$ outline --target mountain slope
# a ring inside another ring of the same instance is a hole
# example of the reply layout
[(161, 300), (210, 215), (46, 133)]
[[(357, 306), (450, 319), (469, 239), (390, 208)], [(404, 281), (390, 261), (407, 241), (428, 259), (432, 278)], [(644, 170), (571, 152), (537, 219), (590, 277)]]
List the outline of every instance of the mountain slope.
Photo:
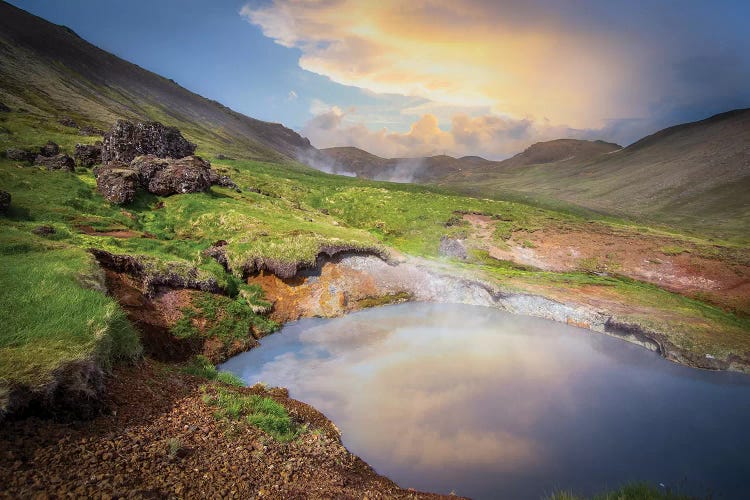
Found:
[(0, 2), (0, 101), (14, 109), (26, 109), (33, 117), (48, 118), (73, 117), (76, 121), (107, 128), (116, 118), (153, 119), (179, 127), (188, 138), (209, 139), (214, 150), (259, 159), (278, 160), (284, 157), (295, 158), (311, 147), (308, 140), (282, 125), (253, 119), (236, 112), (220, 104), (190, 92), (172, 81), (145, 70), (96, 47), (82, 39), (69, 29), (48, 22), (4, 2)]
[(351, 171), (358, 176), (376, 179), (440, 184), (471, 195), (495, 197), (519, 197), (545, 204), (557, 205), (562, 202), (603, 212), (661, 222), (732, 238), (750, 233), (750, 108), (720, 114), (704, 120), (664, 129), (625, 148), (607, 142), (564, 139), (534, 144), (518, 155), (503, 161), (491, 161), (476, 157), (452, 158), (447, 156), (406, 159), (383, 159), (356, 148), (331, 148), (322, 152), (334, 159), (339, 171)]
[(715, 231), (732, 235), (746, 233), (750, 227), (750, 108), (720, 114), (701, 121), (664, 129), (625, 148), (584, 161), (569, 159), (548, 163), (512, 164), (515, 158), (501, 162), (494, 168), (486, 168), (442, 179), (440, 183), (477, 194), (496, 195), (510, 191), (529, 193), (535, 196), (560, 200), (602, 211), (640, 217)]

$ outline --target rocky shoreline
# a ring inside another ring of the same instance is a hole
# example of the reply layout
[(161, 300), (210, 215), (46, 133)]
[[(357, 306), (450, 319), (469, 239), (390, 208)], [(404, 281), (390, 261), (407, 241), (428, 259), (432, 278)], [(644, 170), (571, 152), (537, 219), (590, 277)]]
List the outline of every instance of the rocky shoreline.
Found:
[(389, 303), (389, 297), (398, 297), (400, 301), (410, 300), (429, 302), (456, 303), (494, 307), (516, 314), (539, 317), (572, 325), (619, 338), (658, 353), (666, 359), (696, 368), (750, 372), (748, 360), (733, 355), (723, 359), (697, 354), (674, 345), (664, 333), (645, 325), (620, 319), (617, 315), (603, 308), (572, 300), (564, 302), (538, 294), (511, 291), (429, 260), (403, 257), (400, 262), (386, 260), (377, 256), (358, 253), (348, 253), (329, 258), (320, 258), (316, 267), (291, 279), (282, 279), (275, 275), (262, 273), (249, 278), (249, 282), (261, 285), (274, 305), (272, 317), (281, 322), (312, 316), (335, 317), (362, 308), (362, 304), (371, 304), (373, 299), (384, 298), (380, 303)]
[(201, 388), (206, 381), (183, 373), (169, 365), (146, 360), (136, 366), (122, 366), (106, 379), (104, 413), (91, 420), (62, 421), (32, 417), (4, 423), (0, 430), (0, 498), (94, 497), (101, 498), (311, 498), (388, 498), (427, 499), (444, 497), (401, 488), (376, 472), (342, 445), (338, 430), (325, 416), (310, 406), (290, 398), (284, 389), (246, 388), (237, 391), (270, 397), (285, 407), (294, 420), (311, 429), (292, 442), (280, 443), (253, 426), (235, 424), (215, 419), (212, 408), (203, 402)]

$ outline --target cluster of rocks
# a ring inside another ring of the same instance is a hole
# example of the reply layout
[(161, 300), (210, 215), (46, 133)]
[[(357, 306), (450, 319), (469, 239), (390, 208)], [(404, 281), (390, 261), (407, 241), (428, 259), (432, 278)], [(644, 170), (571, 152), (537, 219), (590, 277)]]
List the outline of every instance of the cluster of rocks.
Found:
[(58, 123), (66, 127), (78, 129), (79, 134), (83, 136), (103, 136), (105, 133), (105, 131), (94, 126), (88, 125), (79, 126), (77, 122), (70, 117), (63, 117), (58, 119)]
[(205, 192), (213, 185), (238, 189), (236, 185), (230, 178), (211, 169), (210, 163), (193, 154), (196, 146), (185, 139), (177, 128), (165, 126), (157, 122), (134, 123), (119, 119), (110, 131), (105, 134), (101, 150), (101, 158), (103, 165), (95, 169), (98, 190), (108, 201), (118, 204), (130, 203), (134, 199), (139, 188), (160, 196), (185, 193)]
[(80, 166), (87, 167), (93, 167), (93, 166), (101, 163), (102, 151), (102, 143), (98, 141), (95, 145), (81, 144), (76, 144), (75, 148), (74, 157), (76, 161)]
[(101, 162), (101, 142), (94, 145), (77, 144), (75, 149), (74, 158), (68, 155), (60, 152), (60, 146), (49, 140), (45, 145), (41, 146), (38, 151), (16, 148), (11, 148), (6, 150), (6, 157), (11, 160), (45, 167), (49, 170), (60, 170), (73, 172), (76, 164), (86, 167), (90, 167)]

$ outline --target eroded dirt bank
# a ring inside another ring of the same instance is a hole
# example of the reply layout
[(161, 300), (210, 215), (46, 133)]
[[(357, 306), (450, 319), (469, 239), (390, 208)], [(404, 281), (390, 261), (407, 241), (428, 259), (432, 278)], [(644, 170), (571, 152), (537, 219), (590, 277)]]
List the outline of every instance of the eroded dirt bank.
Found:
[(279, 389), (267, 391), (259, 387), (239, 390), (271, 397), (286, 407), (294, 420), (314, 430), (287, 444), (279, 443), (250, 425), (236, 425), (214, 418), (213, 409), (202, 401), (200, 387), (205, 381), (183, 374), (168, 365), (145, 361), (137, 366), (120, 368), (108, 379), (105, 392), (107, 413), (91, 421), (56, 422), (34, 418), (3, 423), (0, 433), (0, 498), (47, 498), (51, 497), (102, 498), (253, 498), (440, 498), (437, 496), (403, 489), (373, 471), (367, 464), (344, 448), (334, 425), (309, 405), (288, 398), (286, 391)]
[(496, 233), (498, 221), (489, 216), (480, 214), (463, 214), (463, 220), (468, 222), (471, 232), (468, 244), (486, 250), (491, 257), (554, 272), (582, 270), (590, 272), (611, 273), (654, 284), (667, 290), (703, 300), (742, 315), (750, 315), (750, 265), (745, 254), (723, 255), (719, 247), (699, 248), (686, 241), (677, 242), (669, 237), (615, 229), (598, 224), (584, 226), (547, 228), (533, 231), (515, 231), (505, 239), (498, 238)]
[[(375, 256), (349, 254), (319, 261), (319, 267), (286, 279), (263, 273), (250, 277), (248, 281), (262, 286), (268, 299), (273, 303), (272, 317), (280, 323), (309, 316), (335, 317), (364, 307), (407, 300), (466, 304), (496, 307), (513, 313), (534, 316), (561, 322), (618, 337), (657, 352), (667, 359), (700, 368), (747, 371), (749, 365), (746, 359), (731, 355), (723, 359), (686, 350), (674, 345), (664, 331), (622, 318), (638, 306), (624, 305), (615, 297), (608, 297), (606, 291), (594, 290), (589, 294), (577, 293), (564, 297), (552, 290), (540, 290), (540, 294), (516, 292), (503, 289), (434, 262), (420, 259), (404, 259), (400, 262), (387, 262)], [(644, 308), (643, 315), (651, 312)]]

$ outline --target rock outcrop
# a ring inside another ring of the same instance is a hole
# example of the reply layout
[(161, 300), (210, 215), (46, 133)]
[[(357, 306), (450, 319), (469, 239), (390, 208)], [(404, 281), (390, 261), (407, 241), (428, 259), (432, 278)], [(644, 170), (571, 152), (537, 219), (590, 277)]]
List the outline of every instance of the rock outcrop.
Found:
[(209, 172), (210, 177), (210, 181), (212, 185), (217, 185), (223, 187), (234, 189), (239, 192), (239, 188), (235, 182), (228, 176), (219, 174), (216, 170), (211, 169)]
[(10, 208), (11, 202), (11, 196), (8, 192), (0, 190), (0, 213), (4, 214), (8, 212)]
[(60, 150), (59, 145), (49, 140), (45, 145), (40, 148), (39, 155), (46, 157), (53, 157), (59, 154)]
[(159, 195), (165, 196), (173, 194), (203, 192), (209, 190), (211, 185), (209, 171), (210, 165), (199, 157), (195, 156), (189, 156), (176, 160), (170, 160), (165, 168), (157, 171), (150, 180), (147, 188), (149, 192)]
[(439, 255), (447, 257), (457, 258), (464, 260), (468, 258), (468, 252), (462, 240), (445, 236), (443, 236), (440, 241), (439, 250)]
[(80, 144), (76, 144), (75, 148), (74, 157), (77, 164), (84, 167), (91, 167), (101, 163), (102, 151), (102, 147), (100, 143), (94, 145)]
[(192, 155), (195, 151), (196, 145), (186, 140), (177, 128), (166, 126), (158, 122), (140, 122), (135, 124), (126, 120), (118, 120), (104, 136), (102, 152), (102, 159), (105, 164), (114, 161), (129, 162), (141, 155), (152, 155), (162, 158), (181, 158)]
[(34, 161), (37, 155), (31, 151), (18, 148), (10, 148), (6, 150), (6, 157), (11, 160), (22, 162), (26, 162), (30, 163)]
[(49, 170), (61, 170), (71, 172), (73, 172), (75, 167), (75, 162), (72, 157), (65, 154), (57, 154), (53, 156), (45, 156), (40, 154), (36, 158), (34, 162), (36, 165), (45, 166)]
[(109, 202), (120, 204), (129, 203), (134, 199), (138, 186), (151, 193), (163, 196), (207, 191), (211, 187), (210, 172), (210, 164), (196, 156), (190, 156), (178, 159), (166, 158), (159, 158), (153, 155), (144, 155), (136, 158), (129, 164), (118, 162), (111, 162), (95, 169), (98, 190)]
[(54, 227), (46, 225), (42, 225), (35, 228), (30, 231), (34, 234), (40, 236), (48, 236), (56, 233), (56, 229)]
[(60, 119), (57, 122), (66, 127), (73, 128), (78, 128), (78, 124), (72, 118), (68, 117), (64, 117)]
[(135, 197), (140, 182), (138, 173), (126, 164), (122, 164), (112, 163), (106, 167), (99, 169), (96, 173), (97, 185), (97, 189), (101, 195), (111, 203), (122, 204), (126, 204), (132, 202)]
[(79, 130), (79, 135), (86, 136), (102, 136), (107, 132), (103, 130), (90, 125), (83, 125)]

